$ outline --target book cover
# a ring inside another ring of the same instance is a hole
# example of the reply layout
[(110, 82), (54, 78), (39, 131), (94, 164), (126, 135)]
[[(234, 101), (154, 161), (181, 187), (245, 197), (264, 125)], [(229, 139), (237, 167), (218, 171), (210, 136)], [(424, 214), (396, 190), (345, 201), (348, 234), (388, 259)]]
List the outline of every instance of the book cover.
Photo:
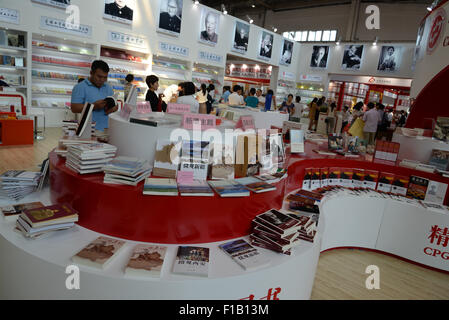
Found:
[(254, 177), (247, 177), (243, 178), (235, 179), (235, 181), (236, 181), (244, 186), (249, 190), (253, 192), (258, 193), (266, 192), (276, 190), (276, 186), (273, 185), (262, 181)]
[(158, 139), (155, 153), (153, 171), (153, 175), (158, 176), (175, 179), (177, 173), (180, 160), (181, 142), (172, 142), (168, 140), (162, 140)]
[(290, 152), (293, 153), (303, 153), (304, 151), (304, 131), (302, 130), (292, 130), (291, 128), (290, 133)]
[(72, 257), (72, 261), (77, 264), (83, 265), (95, 268), (102, 269), (106, 268), (115, 256), (117, 256), (121, 249), (124, 247), (125, 241), (104, 237), (101, 236), (92, 242)]
[(234, 180), (219, 180), (217, 181), (208, 181), (209, 185), (222, 197), (236, 197), (249, 196), (250, 194), (249, 190), (245, 188), (245, 187)]
[(150, 195), (173, 196), (178, 196), (178, 189), (176, 180), (172, 179), (164, 178), (146, 178), (143, 189), (143, 195)]
[(363, 188), (364, 174), (364, 170), (362, 169), (354, 169), (353, 178), (352, 176), (353, 184), (354, 188)]
[(125, 269), (125, 274), (135, 276), (160, 276), (167, 249), (167, 247), (163, 246), (150, 245), (142, 244), (138, 244), (133, 250), (133, 252)]
[(304, 174), (302, 186), (302, 189), (307, 190), (311, 190), (311, 178), (313, 170), (313, 168), (308, 168), (304, 169)]
[(234, 164), (234, 150), (233, 146), (229, 144), (213, 143), (211, 151), (212, 159), (211, 179), (226, 180), (230, 179), (234, 179), (235, 175)]
[(256, 216), (255, 219), (257, 221), (280, 234), (285, 236), (295, 232), (299, 227), (299, 221), (288, 216), (288, 215), (281, 212), (277, 210), (271, 209), (271, 210)]
[(272, 245), (271, 243), (262, 238), (256, 234), (252, 233), (250, 236), (251, 245), (266, 249), (280, 253), (287, 255), (291, 255), (291, 249), (284, 251), (277, 246)]
[(446, 194), (448, 185), (444, 183), (439, 182), (430, 180), (428, 184), (428, 187), (426, 191), (425, 198), (424, 200), (427, 202), (439, 204), (443, 204)]
[(194, 179), (197, 180), (206, 180), (208, 175), (208, 165), (207, 163), (195, 162), (185, 161), (181, 161), (180, 171), (187, 172), (193, 172)]
[(433, 148), (429, 161), (429, 165), (435, 166), (438, 170), (440, 170), (444, 171), (448, 170), (449, 164), (449, 151), (434, 149)]
[(427, 190), (429, 184), (429, 180), (425, 178), (414, 176), (410, 176), (409, 186), (408, 187), (406, 195), (409, 199), (410, 198), (421, 200), (424, 200), (426, 196)]
[(340, 185), (347, 188), (353, 188), (354, 186), (352, 180), (353, 176), (353, 172), (354, 173), (352, 168), (343, 168), (341, 169), (340, 178)]
[(394, 194), (405, 196), (406, 196), (407, 191), (409, 183), (409, 177), (407, 176), (395, 175), (392, 185), (392, 190), (390, 191)]
[(179, 274), (199, 276), (208, 277), (209, 261), (209, 248), (193, 246), (179, 246), (173, 267), (173, 273)]
[(295, 194), (295, 195), (299, 195), (313, 200), (319, 202), (321, 201), (324, 196), (321, 193), (317, 192), (316, 192), (304, 190), (299, 189)]
[(81, 137), (89, 125), (92, 118), (92, 114), (94, 107), (94, 105), (86, 102), (83, 109), (81, 116), (81, 119), (79, 123), (78, 127), (76, 131), (76, 136)]
[(334, 151), (343, 150), (343, 141), (344, 141), (342, 136), (335, 134), (329, 134), (328, 137), (328, 150), (330, 151)]
[(364, 172), (363, 187), (366, 188), (374, 190), (376, 190), (377, 183), (378, 181), (379, 173), (378, 171), (370, 170), (365, 170)]
[(376, 190), (388, 193), (391, 192), (392, 188), (392, 184), (394, 180), (395, 176), (394, 174), (390, 173), (380, 172), (378, 182)]
[(247, 242), (242, 239), (231, 241), (222, 244), (218, 247), (225, 252), (229, 256), (243, 268), (247, 271), (259, 269), (266, 266), (270, 265), (270, 260)]
[(33, 227), (38, 227), (42, 226), (68, 222), (74, 222), (78, 221), (78, 212), (72, 208), (69, 204), (64, 204), (62, 205), (55, 205), (43, 207), (32, 209), (24, 210), (22, 214), (23, 219), (29, 223)]
[(10, 221), (19, 216), (24, 210), (28, 210), (33, 209), (44, 207), (44, 205), (40, 202), (33, 202), (29, 203), (26, 203), (1, 207), (0, 206), (0, 210), (7, 221)]
[(320, 188), (321, 186), (321, 175), (320, 168), (313, 168), (311, 169), (310, 186), (310, 190), (314, 190)]
[(321, 168), (320, 171), (320, 187), (326, 187), (328, 186), (328, 182), (329, 168)]
[(337, 167), (330, 167), (329, 170), (328, 185), (330, 186), (334, 186), (339, 185), (340, 182), (341, 168)]
[(214, 193), (212, 189), (206, 181), (194, 180), (194, 181), (187, 183), (178, 183), (179, 194), (180, 193), (182, 197), (183, 196), (214, 196)]

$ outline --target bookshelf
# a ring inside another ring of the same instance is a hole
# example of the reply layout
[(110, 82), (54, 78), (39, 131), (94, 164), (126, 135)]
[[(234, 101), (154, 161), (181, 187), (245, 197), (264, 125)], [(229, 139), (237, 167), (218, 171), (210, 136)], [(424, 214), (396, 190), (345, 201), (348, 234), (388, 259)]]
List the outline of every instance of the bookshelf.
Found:
[(96, 58), (96, 45), (46, 35), (42, 34), (32, 34), (32, 59), (31, 82), (32, 82), (31, 93), (32, 99), (31, 104), (33, 107), (48, 108), (69, 108), (72, 90), (80, 78), (89, 78), (91, 62)]
[(285, 80), (278, 80), (278, 83), (276, 93), (277, 103), (280, 104), (288, 99), (288, 94), (292, 94), (294, 98), (293, 101), (295, 101), (295, 98), (297, 94), (296, 82)]
[(112, 87), (115, 93), (118, 93), (119, 100), (124, 100), (124, 86), (126, 82), (125, 79), (128, 74), (134, 75), (134, 79), (133, 84), (137, 85), (138, 93), (138, 101), (142, 101), (145, 99), (145, 95), (147, 88), (145, 81), (150, 65), (149, 58), (149, 54), (145, 53), (102, 46), (100, 54), (101, 59), (108, 63), (110, 70), (108, 78), (108, 82)]
[(4, 81), (12, 88), (26, 96), (27, 95), (28, 81), (27, 71), (28, 64), (27, 57), (28, 53), (27, 42), (27, 32), (7, 28), (0, 28), (0, 79)]
[(207, 85), (212, 84), (215, 86), (215, 96), (219, 95), (222, 91), (224, 74), (224, 69), (222, 68), (212, 66), (198, 63), (194, 63), (192, 69), (192, 81), (198, 89), (203, 83)]
[(298, 82), (297, 85), (297, 90), (298, 88), (297, 94), (302, 97), (301, 98), (301, 102), (305, 104), (309, 104), (315, 97), (317, 98), (321, 98), (324, 94), (324, 87), (321, 83), (313, 82)]

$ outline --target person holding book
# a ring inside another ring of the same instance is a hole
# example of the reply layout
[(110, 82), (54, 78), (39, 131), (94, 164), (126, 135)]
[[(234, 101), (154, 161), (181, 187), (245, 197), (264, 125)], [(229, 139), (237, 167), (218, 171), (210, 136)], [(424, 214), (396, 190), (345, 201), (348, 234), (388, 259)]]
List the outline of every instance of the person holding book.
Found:
[(107, 63), (101, 60), (95, 60), (92, 64), (89, 78), (79, 83), (73, 88), (71, 98), (71, 109), (73, 113), (81, 113), (86, 102), (95, 105), (92, 114), (92, 121), (96, 122), (96, 130), (104, 131), (104, 129), (108, 128), (108, 115), (118, 110), (118, 105), (108, 110), (105, 98), (112, 96), (114, 93), (112, 87), (107, 82), (108, 74), (110, 69)]

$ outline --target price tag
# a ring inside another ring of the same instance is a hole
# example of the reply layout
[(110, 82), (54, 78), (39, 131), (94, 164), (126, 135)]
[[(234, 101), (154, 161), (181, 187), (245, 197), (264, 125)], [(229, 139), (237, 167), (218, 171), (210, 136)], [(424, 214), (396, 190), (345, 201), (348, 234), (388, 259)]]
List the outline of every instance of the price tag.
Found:
[(181, 104), (169, 103), (167, 106), (167, 110), (166, 112), (170, 114), (181, 114), (190, 113), (191, 106), (187, 104)]
[(201, 114), (197, 114), (187, 113), (189, 114), (184, 114), (183, 118), (182, 123), (183, 128), (186, 129), (190, 130), (194, 129), (194, 124), (196, 129), (197, 125), (201, 130), (205, 130), (213, 128), (217, 127), (216, 126), (216, 117), (213, 115)]
[(142, 114), (151, 113), (152, 111), (150, 102), (146, 101), (147, 102), (138, 102), (137, 105), (137, 113)]

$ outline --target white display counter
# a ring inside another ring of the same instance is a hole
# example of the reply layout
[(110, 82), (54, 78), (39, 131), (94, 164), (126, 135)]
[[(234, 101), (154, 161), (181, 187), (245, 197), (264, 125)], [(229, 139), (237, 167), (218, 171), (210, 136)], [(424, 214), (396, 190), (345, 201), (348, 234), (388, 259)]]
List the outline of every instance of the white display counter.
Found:
[(411, 137), (395, 132), (393, 132), (392, 142), (400, 143), (400, 148), (398, 158), (403, 159), (416, 160), (424, 163), (428, 163), (433, 149), (437, 149), (442, 150), (449, 151), (449, 144), (429, 137)]
[[(169, 245), (160, 278), (130, 278), (124, 275), (124, 270), (134, 245), (140, 242), (127, 241), (125, 248), (105, 270), (97, 270), (87, 267), (80, 266), (80, 290), (68, 290), (65, 285), (68, 276), (65, 272), (67, 266), (72, 265), (70, 257), (100, 235), (79, 226), (69, 230), (57, 232), (44, 239), (29, 240), (13, 230), (14, 222), (0, 221), (0, 249), (2, 256), (0, 267), (0, 299), (208, 299), (268, 299), (309, 299), (311, 293), (320, 252), (339, 247), (355, 247), (376, 250), (407, 259), (411, 262), (449, 272), (449, 252), (443, 231), (449, 224), (449, 214), (436, 211), (431, 211), (406, 203), (388, 199), (346, 195), (331, 198), (324, 198), (320, 206), (321, 211), (317, 234), (314, 243), (302, 241), (300, 245), (292, 249), (292, 256), (287, 256), (259, 248), (262, 253), (271, 259), (270, 265), (257, 271), (245, 271), (218, 248), (218, 243), (197, 244), (210, 248), (209, 278), (176, 275), (171, 272), (178, 245)], [(49, 190), (30, 196), (20, 202), (40, 201), (49, 205)], [(430, 236), (436, 225), (440, 230), (441, 239)], [(1, 206), (8, 202), (2, 201)]]

